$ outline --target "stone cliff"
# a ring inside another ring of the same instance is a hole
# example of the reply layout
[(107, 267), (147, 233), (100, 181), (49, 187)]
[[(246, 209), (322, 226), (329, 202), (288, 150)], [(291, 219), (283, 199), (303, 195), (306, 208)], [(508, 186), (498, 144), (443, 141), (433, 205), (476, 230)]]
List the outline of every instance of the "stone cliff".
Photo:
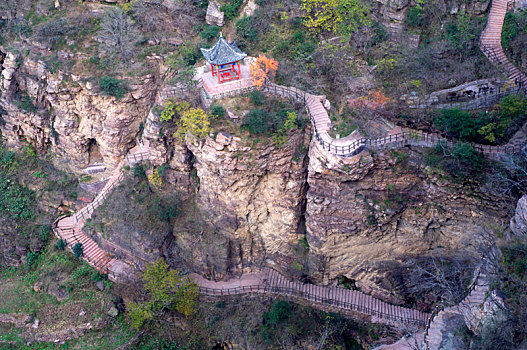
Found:
[(310, 130), (291, 132), (285, 145), (277, 149), (272, 142), (256, 142), (235, 137), (225, 139), (212, 134), (203, 141), (175, 142), (162, 133), (163, 126), (151, 107), (175, 96), (174, 89), (162, 84), (155, 75), (145, 76), (140, 83), (130, 84), (128, 93), (120, 100), (105, 95), (93, 79), (60, 72), (51, 72), (44, 63), (1, 49), (2, 93), (0, 100), (2, 115), (1, 132), (8, 146), (18, 147), (30, 142), (41, 152), (50, 151), (55, 154), (54, 162), (62, 168), (77, 173), (90, 163), (102, 162), (111, 170), (139, 136), (140, 124), (144, 123), (143, 140), (151, 145), (153, 166), (167, 165), (164, 180), (172, 191), (182, 200), (182, 214), (170, 228), (165, 225), (149, 233), (156, 236), (146, 240), (139, 236), (137, 244), (147, 242), (138, 259), (150, 260), (157, 255), (165, 255), (173, 266), (186, 268), (216, 279), (220, 279), (269, 266), (289, 275), (325, 283), (336, 283), (342, 276), (354, 281), (364, 291), (401, 300), (392, 291), (397, 290), (397, 269), (406, 258), (434, 254), (475, 255), (474, 242), (485, 225), (494, 225), (507, 219), (509, 208), (475, 190), (469, 193), (463, 186), (452, 183), (439, 173), (423, 165), (421, 150), (409, 148), (375, 153), (363, 152), (353, 157), (337, 159), (310, 143)]
[(115, 166), (120, 158), (134, 143), (141, 123), (151, 106), (156, 88), (154, 75), (144, 76), (139, 84), (130, 84), (128, 93), (120, 99), (106, 95), (100, 88), (96, 79), (62, 72), (53, 72), (46, 63), (0, 48), (1, 55), (0, 66), (2, 79), (0, 103), (3, 113), (0, 129), (8, 146), (18, 147), (25, 142), (32, 144), (40, 151), (50, 150), (57, 155), (58, 166), (76, 173), (91, 163), (102, 162), (110, 166)]

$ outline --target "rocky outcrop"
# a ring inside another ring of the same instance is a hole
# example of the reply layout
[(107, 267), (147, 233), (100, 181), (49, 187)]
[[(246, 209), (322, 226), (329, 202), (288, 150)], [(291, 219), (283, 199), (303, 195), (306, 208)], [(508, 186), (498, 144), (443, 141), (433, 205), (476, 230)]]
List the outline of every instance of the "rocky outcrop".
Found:
[(217, 2), (212, 0), (213, 1), (209, 1), (206, 14), (206, 23), (210, 25), (215, 25), (221, 27), (224, 25), (224, 13), (220, 10), (220, 6)]
[(514, 234), (519, 236), (523, 236), (527, 234), (527, 195), (524, 195), (518, 200), (515, 212), (515, 215), (511, 218), (510, 225), (511, 230)]
[(462, 186), (448, 183), (442, 174), (422, 165), (420, 152), (407, 148), (376, 153), (363, 152), (351, 158), (337, 159), (312, 144), (310, 155), (306, 216), (307, 238), (311, 253), (319, 257), (322, 264), (310, 272), (313, 277), (326, 283), (334, 281), (341, 276), (357, 281), (362, 290), (380, 295), (391, 295), (398, 288), (393, 283), (393, 275), (397, 269), (397, 262), (412, 256), (437, 253), (444, 254), (460, 253), (470, 257), (473, 252), (485, 223), (497, 222), (505, 216), (506, 210), (500, 203), (480, 193), (469, 195)]
[(2, 67), (2, 94), (0, 98), (0, 106), (4, 111), (3, 122), (0, 127), (7, 146), (18, 147), (26, 142), (31, 144), (41, 151), (51, 150), (55, 155), (56, 165), (63, 169), (79, 172), (87, 165), (96, 161), (104, 162), (108, 167), (115, 166), (119, 159), (134, 143), (140, 123), (151, 107), (155, 82), (154, 76), (150, 75), (143, 77), (138, 84), (128, 84), (128, 93), (120, 100), (103, 93), (94, 78), (87, 78), (61, 72), (53, 73), (44, 62), (7, 52)]
[(476, 334), (480, 334), (487, 327), (504, 323), (510, 318), (510, 311), (505, 302), (505, 297), (500, 291), (493, 290), (481, 305), (473, 305), (470, 307), (463, 307), (462, 312), (465, 323), (470, 330)]
[(260, 268), (264, 264), (273, 266), (282, 271), (288, 270), (295, 259), (299, 241), (303, 236), (302, 225), (306, 187), (307, 165), (307, 144), (310, 134), (298, 130), (290, 135), (287, 144), (279, 148), (269, 141), (252, 144), (252, 140), (243, 140), (238, 137), (226, 138), (220, 133), (216, 138), (208, 137), (204, 143), (186, 142), (192, 154), (199, 186), (195, 209), (203, 220), (200, 230), (200, 240), (190, 233), (190, 227), (176, 224), (174, 228), (174, 240), (171, 247), (172, 255), (175, 260), (182, 259), (192, 264), (195, 270), (215, 279), (222, 278), (231, 273), (235, 274)]

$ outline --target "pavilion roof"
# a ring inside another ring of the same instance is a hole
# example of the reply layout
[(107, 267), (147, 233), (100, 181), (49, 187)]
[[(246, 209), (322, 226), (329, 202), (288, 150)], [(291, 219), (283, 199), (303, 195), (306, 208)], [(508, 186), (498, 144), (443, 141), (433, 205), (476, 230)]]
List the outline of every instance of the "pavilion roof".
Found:
[(207, 62), (216, 65), (222, 65), (230, 63), (239, 61), (248, 56), (240, 50), (237, 46), (235, 42), (229, 43), (225, 40), (221, 34), (216, 43), (210, 48), (202, 48), (200, 49)]

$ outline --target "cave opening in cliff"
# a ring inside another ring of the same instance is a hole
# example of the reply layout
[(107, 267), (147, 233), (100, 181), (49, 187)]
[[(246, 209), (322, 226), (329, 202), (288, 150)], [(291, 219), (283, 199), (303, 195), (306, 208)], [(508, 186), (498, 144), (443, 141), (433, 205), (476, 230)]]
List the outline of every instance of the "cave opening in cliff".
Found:
[(88, 164), (103, 163), (103, 158), (100, 152), (100, 150), (97, 142), (94, 138), (90, 138), (89, 140), (88, 138), (88, 144), (87, 148), (88, 152)]

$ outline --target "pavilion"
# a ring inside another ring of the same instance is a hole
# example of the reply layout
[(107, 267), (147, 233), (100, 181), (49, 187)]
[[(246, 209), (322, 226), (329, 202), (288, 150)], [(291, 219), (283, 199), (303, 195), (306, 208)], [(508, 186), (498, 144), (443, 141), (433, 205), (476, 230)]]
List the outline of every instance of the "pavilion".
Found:
[(237, 46), (235, 42), (229, 43), (224, 39), (220, 32), (220, 36), (216, 43), (210, 48), (202, 48), (200, 49), (204, 57), (211, 66), (211, 73), (213, 77), (217, 75), (218, 83), (241, 79), (241, 73), (240, 62), (248, 55), (242, 52)]

